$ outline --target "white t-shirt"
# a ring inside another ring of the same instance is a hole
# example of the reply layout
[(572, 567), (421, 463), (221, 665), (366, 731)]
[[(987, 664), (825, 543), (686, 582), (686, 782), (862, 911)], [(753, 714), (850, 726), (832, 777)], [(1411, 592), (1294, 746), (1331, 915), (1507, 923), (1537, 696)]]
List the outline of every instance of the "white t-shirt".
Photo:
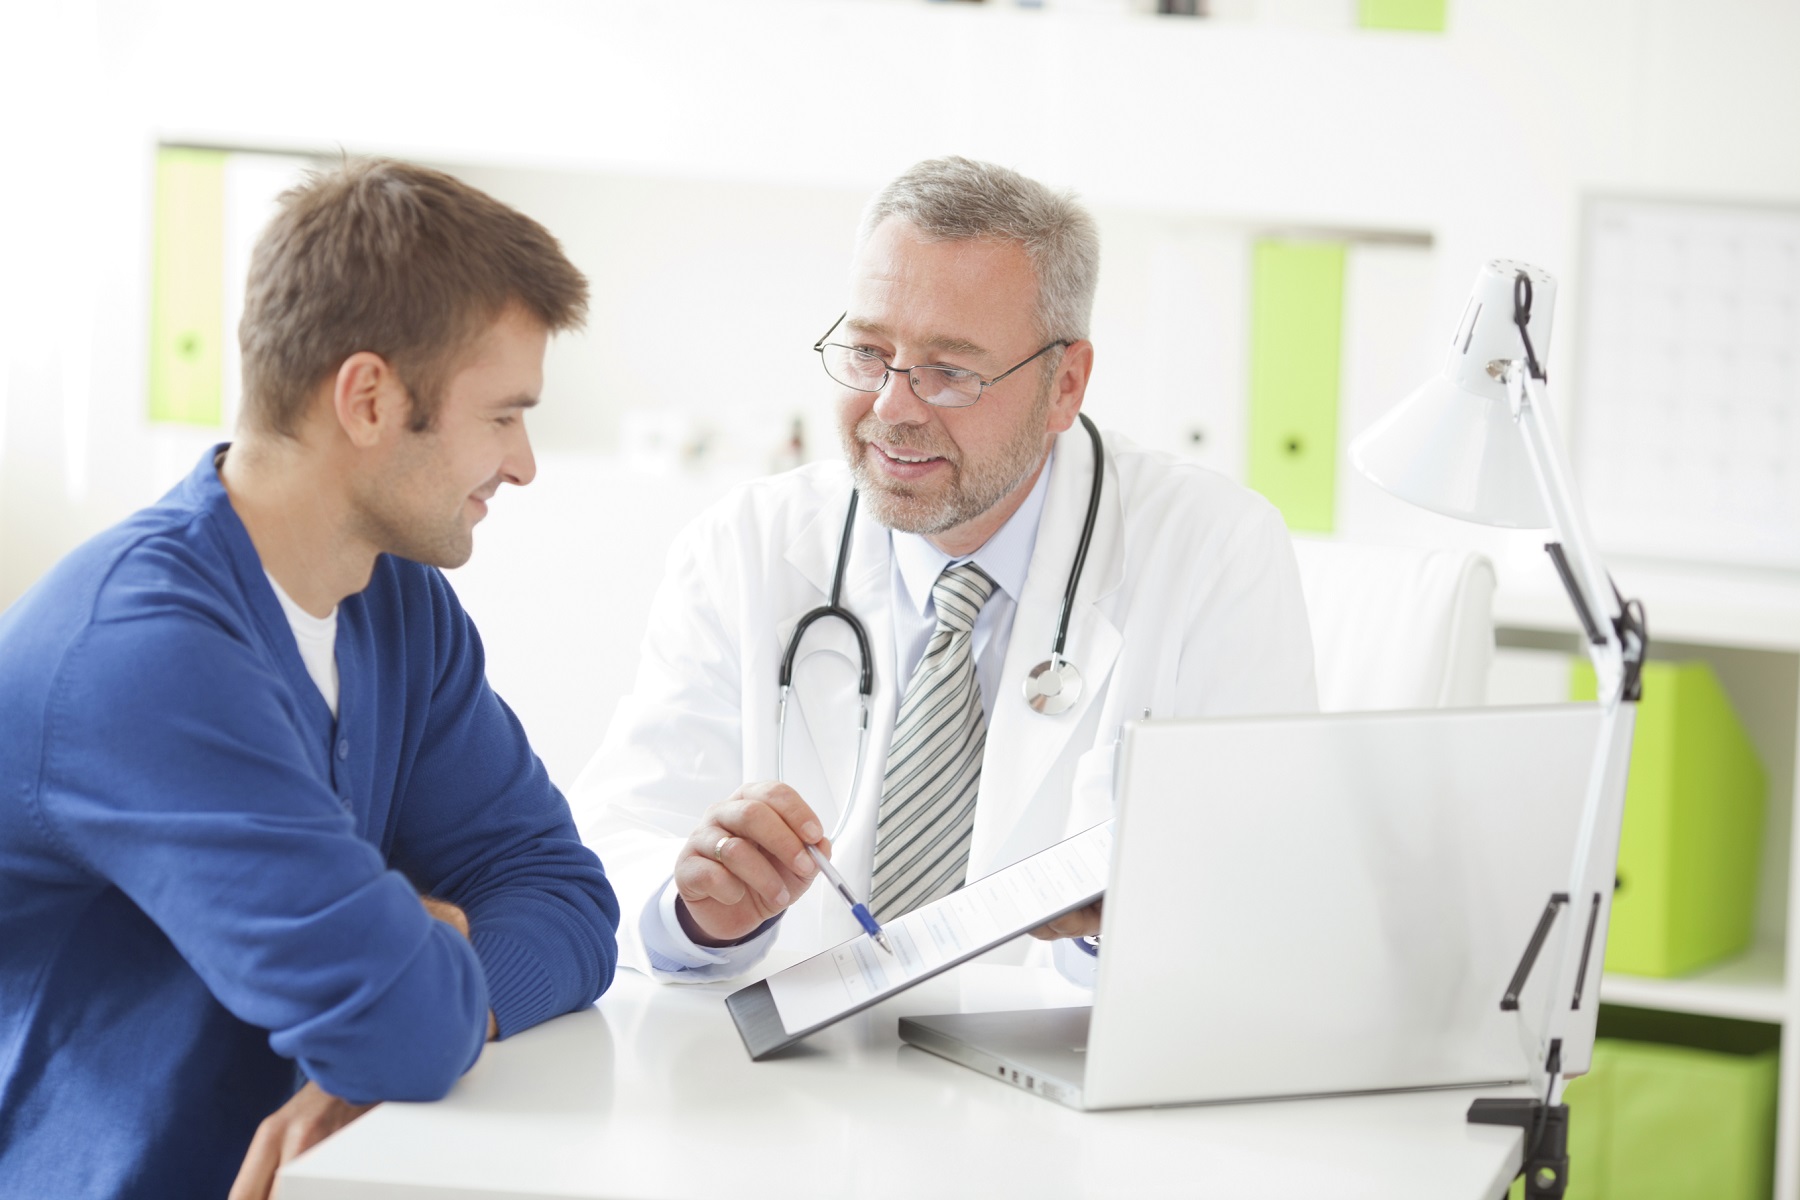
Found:
[(265, 575), (283, 609), (295, 637), (299, 652), (308, 673), (318, 688), (334, 718), (338, 712), (339, 678), (335, 654), (338, 611), (336, 607), (326, 617), (316, 617), (298, 605), (265, 569)]

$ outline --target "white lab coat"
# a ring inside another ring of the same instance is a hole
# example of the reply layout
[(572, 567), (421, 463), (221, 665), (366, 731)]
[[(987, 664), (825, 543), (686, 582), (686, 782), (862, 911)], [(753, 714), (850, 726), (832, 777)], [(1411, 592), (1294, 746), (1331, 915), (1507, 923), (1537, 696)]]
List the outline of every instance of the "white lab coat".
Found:
[[(1021, 695), (1025, 674), (1048, 656), (1089, 496), (1093, 452), (1079, 424), (1057, 441), (1046, 503), (989, 722), (969, 867), (973, 879), (1021, 859), (1110, 815), (1114, 749), (1123, 723), (1141, 717), (1308, 711), (1316, 707), (1311, 638), (1291, 543), (1279, 514), (1264, 498), (1194, 464), (1106, 435), (1105, 487), (1064, 650), (1086, 681), (1073, 709), (1051, 717), (1030, 710)], [(704, 811), (745, 782), (776, 778), (777, 672), (799, 617), (827, 602), (852, 481), (845, 465), (815, 464), (742, 486), (700, 517), (675, 541), (653, 609), (636, 682), (570, 797), (583, 838), (599, 855), (621, 899), (621, 963), (651, 973), (638, 923)], [(844, 623), (824, 620), (809, 630), (796, 666), (785, 757), (786, 779), (833, 827), (850, 782), (856, 751), (856, 647)], [(866, 766), (848, 827), (835, 846), (834, 861), (853, 889), (867, 895), (883, 767), (897, 711), (889, 532), (859, 507), (843, 598), (868, 629), (875, 673)], [(817, 884), (781, 919), (780, 947), (809, 954), (856, 935), (856, 925), (829, 889)], [(1195, 802), (1230, 800), (1207, 795), (1205, 763), (1196, 763)]]

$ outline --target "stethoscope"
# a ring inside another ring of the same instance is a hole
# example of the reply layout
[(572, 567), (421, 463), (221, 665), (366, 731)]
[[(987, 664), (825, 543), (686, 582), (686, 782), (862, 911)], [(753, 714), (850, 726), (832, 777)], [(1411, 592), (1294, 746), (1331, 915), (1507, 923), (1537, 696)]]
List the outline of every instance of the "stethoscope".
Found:
[[(778, 671), (778, 710), (776, 756), (776, 778), (784, 779), (785, 729), (795, 661), (806, 630), (819, 621), (836, 618), (847, 625), (857, 640), (860, 665), (858, 692), (860, 704), (857, 752), (848, 799), (830, 837), (836, 843), (847, 826), (855, 798), (859, 794), (867, 748), (873, 678), (871, 645), (865, 626), (841, 601), (858, 502), (857, 492), (853, 488), (844, 521), (829, 600), (801, 617), (791, 635)], [(1085, 520), (1065, 588), (1057, 627), (1049, 657), (1032, 668), (1023, 681), (1024, 700), (1034, 712), (1051, 717), (1068, 711), (1079, 700), (1085, 684), (1080, 671), (1063, 655), (1074, 603), (1096, 522), (1104, 477), (1103, 443), (1098, 429), (1084, 413), (1078, 417), (1092, 443), (1094, 466)]]

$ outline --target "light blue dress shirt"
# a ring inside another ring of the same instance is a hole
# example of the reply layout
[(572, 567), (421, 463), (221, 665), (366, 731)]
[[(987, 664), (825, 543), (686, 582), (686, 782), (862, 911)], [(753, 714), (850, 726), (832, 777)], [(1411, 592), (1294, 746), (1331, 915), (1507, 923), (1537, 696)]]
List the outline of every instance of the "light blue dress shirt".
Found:
[(1017, 607), (1028, 573), (1047, 492), (1051, 464), (1047, 460), (1030, 493), (1008, 521), (975, 552), (955, 559), (943, 552), (922, 535), (891, 531), (891, 607), (894, 627), (897, 701), (904, 699), (904, 691), (926, 650), (938, 622), (932, 589), (944, 569), (971, 561), (998, 585), (978, 615), (972, 631), (972, 649), (985, 714), (991, 718)]

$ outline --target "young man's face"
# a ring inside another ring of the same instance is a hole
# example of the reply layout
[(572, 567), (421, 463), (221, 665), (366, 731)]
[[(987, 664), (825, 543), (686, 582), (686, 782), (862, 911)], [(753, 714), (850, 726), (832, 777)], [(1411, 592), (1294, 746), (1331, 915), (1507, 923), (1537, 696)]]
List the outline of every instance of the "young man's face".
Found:
[(366, 484), (358, 505), (366, 535), (380, 550), (433, 566), (449, 569), (463, 565), (472, 554), (473, 528), (487, 513), (487, 503), (503, 483), (526, 485), (535, 476), (535, 463), (525, 428), (525, 411), (536, 404), (541, 388), (548, 331), (517, 307), (508, 309), (478, 341), (471, 358), (449, 382), (433, 427), (419, 434), (403, 430), (379, 472)]
[[(1075, 415), (1055, 405), (1039, 364), (1033, 363), (990, 388), (969, 408), (939, 408), (917, 398), (903, 374), (893, 374), (880, 394), (842, 391), (839, 402), (840, 433), (865, 506), (884, 525), (906, 532), (954, 537), (971, 530), (990, 535), (983, 518), (1001, 509), (1009, 516), (1043, 462), (1050, 435), (1068, 427)], [(872, 352), (893, 366), (940, 365), (970, 369), (989, 380), (1042, 347), (1034, 320), (1038, 281), (1025, 251), (1017, 243), (989, 241), (927, 241), (907, 222), (890, 218), (873, 232), (854, 258), (848, 315), (830, 340)], [(1060, 351), (1054, 348), (1044, 357), (1054, 364)]]

